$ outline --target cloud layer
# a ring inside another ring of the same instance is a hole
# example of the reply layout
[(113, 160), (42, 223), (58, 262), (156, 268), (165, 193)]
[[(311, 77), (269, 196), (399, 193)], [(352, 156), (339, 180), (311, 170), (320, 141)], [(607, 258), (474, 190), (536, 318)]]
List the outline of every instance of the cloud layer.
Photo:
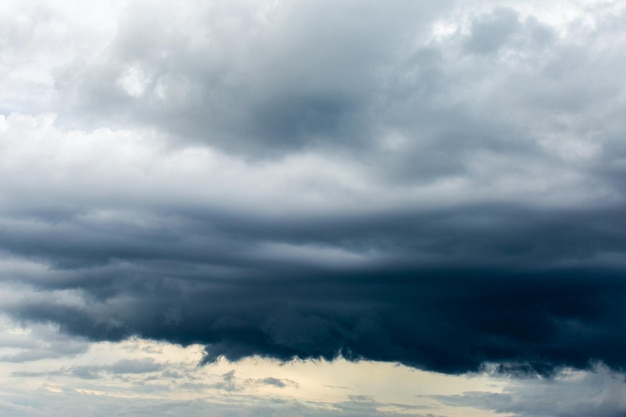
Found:
[(0, 239), (3, 312), (20, 321), (57, 323), (64, 332), (97, 340), (120, 340), (133, 335), (184, 344), (205, 344), (207, 360), (263, 355), (281, 359), (349, 357), (398, 362), (450, 374), (477, 370), (485, 363), (496, 362), (509, 372), (532, 369), (545, 374), (565, 365), (582, 368), (597, 360), (617, 369), (626, 366), (624, 254), (624, 88), (619, 76), (626, 65), (623, 6), (608, 1), (539, 3), (479, 2), (470, 7), (450, 2), (432, 4), (398, 1), (391, 7), (374, 1), (228, 2), (183, 1), (179, 7), (154, 2), (110, 2), (98, 13), (82, 15), (70, 3), (54, 8), (44, 2), (10, 3), (0, 16), (4, 96), (0, 101)]

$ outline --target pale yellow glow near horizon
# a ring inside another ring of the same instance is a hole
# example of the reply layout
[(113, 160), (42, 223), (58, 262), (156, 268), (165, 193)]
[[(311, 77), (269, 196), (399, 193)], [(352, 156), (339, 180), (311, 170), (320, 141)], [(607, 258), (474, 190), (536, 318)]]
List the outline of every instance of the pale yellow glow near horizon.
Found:
[[(184, 347), (169, 343), (133, 338), (120, 342), (102, 342), (90, 344), (86, 352), (73, 356), (16, 363), (0, 362), (0, 383), (28, 390), (43, 389), (50, 393), (62, 394), (72, 392), (88, 395), (128, 399), (166, 399), (174, 401), (187, 401), (202, 400), (218, 403), (232, 403), (239, 400), (248, 403), (262, 403), (264, 399), (280, 399), (299, 402), (308, 406), (333, 409), (335, 405), (357, 398), (367, 398), (377, 402), (377, 410), (396, 412), (400, 414), (432, 414), (450, 416), (489, 416), (484, 410), (445, 406), (430, 396), (437, 395), (458, 395), (468, 391), (502, 392), (507, 381), (482, 374), (455, 376), (423, 371), (392, 363), (367, 361), (351, 362), (340, 358), (332, 361), (318, 360), (295, 360), (284, 363), (271, 359), (252, 357), (236, 362), (223, 360), (200, 366), (204, 346), (194, 345)], [(158, 372), (145, 372), (116, 374), (109, 369), (122, 361), (137, 361), (158, 366)], [(82, 378), (75, 372), (82, 369), (95, 369), (99, 378)], [(267, 378), (275, 378), (284, 382), (283, 388), (262, 382)], [(15, 327), (14, 333), (29, 334), (26, 330)], [(232, 377), (225, 386), (225, 376), (232, 372)]]

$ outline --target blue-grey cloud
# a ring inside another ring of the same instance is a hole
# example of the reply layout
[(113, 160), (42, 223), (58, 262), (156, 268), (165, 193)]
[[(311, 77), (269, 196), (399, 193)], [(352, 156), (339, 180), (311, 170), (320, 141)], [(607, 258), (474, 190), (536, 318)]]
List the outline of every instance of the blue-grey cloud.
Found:
[[(36, 33), (13, 27), (0, 35), (16, 56), (9, 64), (21, 74), (19, 96), (0, 101), (0, 135), (0, 241), (3, 294), (2, 311), (18, 321), (53, 323), (66, 333), (94, 340), (120, 340), (133, 335), (185, 344), (204, 343), (207, 361), (258, 355), (283, 359), (348, 357), (400, 362), (411, 366), (451, 373), (475, 371), (486, 362), (498, 362), (506, 372), (536, 371), (547, 374), (563, 366), (584, 367), (597, 360), (617, 369), (626, 366), (624, 255), (626, 248), (624, 229), (624, 86), (618, 76), (626, 67), (622, 33), (623, 9), (569, 6), (586, 19), (557, 20), (545, 6), (481, 2), (469, 10), (451, 2), (423, 3), (329, 2), (202, 4), (189, 0), (174, 10), (169, 5), (138, 2), (114, 13), (113, 24), (94, 36), (92, 52), (82, 38), (71, 40), (69, 50), (36, 71), (11, 40), (17, 38), (40, 56)], [(52, 11), (33, 15), (36, 23), (66, 22)], [(49, 93), (39, 101), (29, 88), (36, 86)], [(50, 44), (70, 41), (52, 30)]]
[(623, 374), (610, 372), (606, 367), (595, 365), (591, 372), (577, 374), (570, 370), (566, 371), (560, 376), (558, 381), (545, 380), (517, 380), (515, 384), (500, 393), (476, 392), (470, 392), (455, 396), (438, 396), (435, 398), (447, 405), (474, 407), (521, 417), (541, 415), (548, 417), (558, 417), (590, 415), (606, 417), (613, 417), (622, 416), (626, 410), (626, 404), (623, 399), (625, 390)]
[(110, 365), (89, 365), (73, 366), (55, 370), (43, 372), (22, 372), (24, 371), (13, 372), (13, 376), (22, 377), (42, 377), (72, 375), (84, 379), (97, 379), (102, 377), (102, 374), (106, 373), (118, 376), (122, 376), (131, 374), (147, 374), (157, 372), (163, 370), (163, 365), (158, 363), (151, 359), (132, 360), (124, 359), (116, 362)]

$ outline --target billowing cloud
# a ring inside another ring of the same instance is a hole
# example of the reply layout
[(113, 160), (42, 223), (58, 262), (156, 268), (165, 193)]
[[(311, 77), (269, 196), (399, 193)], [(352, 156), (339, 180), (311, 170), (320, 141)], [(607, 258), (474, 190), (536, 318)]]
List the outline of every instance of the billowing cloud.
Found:
[[(565, 366), (583, 368), (598, 360), (615, 369), (626, 367), (624, 255), (624, 88), (619, 76), (626, 66), (623, 6), (610, 2), (526, 2), (478, 2), (472, 7), (449, 2), (341, 2), (183, 2), (177, 7), (157, 2), (113, 2), (87, 18), (94, 30), (67, 7), (11, 3), (2, 16), (2, 71), (9, 93), (0, 102), (0, 234), (3, 313), (23, 322), (58, 325), (62, 332), (94, 340), (121, 340), (131, 336), (206, 346), (205, 362), (258, 355), (282, 359), (343, 357), (397, 362), (439, 372), (458, 373), (478, 370), (485, 363), (500, 363), (505, 370), (530, 369), (546, 374)], [(51, 57), (49, 51), (61, 44), (63, 52)], [(282, 380), (266, 379), (264, 383), (278, 387)]]

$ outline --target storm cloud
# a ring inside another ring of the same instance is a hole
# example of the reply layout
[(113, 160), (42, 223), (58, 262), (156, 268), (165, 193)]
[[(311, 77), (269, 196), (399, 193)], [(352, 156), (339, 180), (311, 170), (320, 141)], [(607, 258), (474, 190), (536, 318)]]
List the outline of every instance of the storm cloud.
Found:
[[(114, 1), (97, 30), (87, 28), (70, 12), (37, 4), (11, 7), (20, 19), (3, 17), (0, 42), (12, 51), (1, 57), (13, 74), (0, 105), (0, 264), (2, 312), (21, 322), (57, 324), (64, 333), (101, 341), (137, 336), (187, 345), (197, 343), (206, 346), (205, 362), (259, 355), (283, 360), (338, 357), (397, 362), (418, 368), (449, 373), (471, 372), (494, 362), (505, 372), (538, 372), (545, 375), (563, 367), (586, 368), (599, 361), (616, 370), (626, 367), (625, 195), (624, 88), (619, 76), (626, 67), (622, 6), (607, 2), (566, 2), (568, 15), (541, 3), (478, 2), (471, 7), (449, 2), (394, 2), (393, 7), (374, 1), (214, 2), (183, 1), (180, 7), (136, 1), (123, 7)], [(50, 29), (44, 44), (34, 26), (66, 29), (86, 35), (67, 38), (68, 31)], [(266, 378), (265, 384), (279, 386), (284, 381)], [(65, 45), (53, 58), (48, 50)]]
[[(118, 340), (134, 335), (185, 344), (205, 343), (208, 362), (222, 356), (236, 360), (253, 354), (283, 359), (348, 357), (401, 362), (412, 366), (446, 372), (477, 371), (484, 361), (526, 365), (543, 373), (562, 365), (586, 367), (590, 360), (601, 360), (616, 368), (623, 367), (625, 285), (622, 279), (622, 263), (614, 255), (625, 241), (618, 226), (623, 215), (618, 209), (580, 213), (488, 207), (466, 208), (460, 213), (454, 210), (338, 220), (271, 221), (201, 216), (186, 227), (166, 230), (162, 227), (111, 229), (106, 223), (78, 226), (76, 221), (26, 222), (35, 238), (29, 241), (20, 221), (16, 232), (5, 226), (2, 242), (12, 242), (12, 254), (47, 264), (48, 268), (16, 262), (11, 275), (20, 277), (20, 284), (8, 283), (4, 310), (24, 320), (59, 323), (63, 331), (97, 340)], [(62, 245), (53, 237), (64, 235)]]

